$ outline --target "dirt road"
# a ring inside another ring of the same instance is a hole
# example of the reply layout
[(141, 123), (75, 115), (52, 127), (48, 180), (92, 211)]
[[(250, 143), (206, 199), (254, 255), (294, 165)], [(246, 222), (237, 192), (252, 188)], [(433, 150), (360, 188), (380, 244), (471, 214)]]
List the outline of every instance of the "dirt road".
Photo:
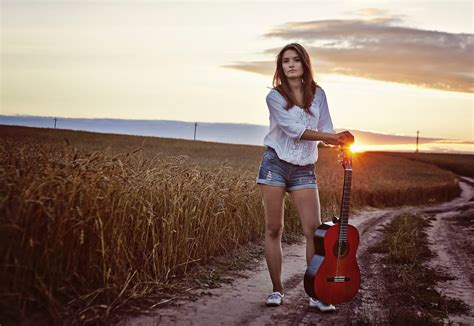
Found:
[(460, 184), (463, 191), (461, 197), (449, 203), (428, 210), (425, 212), (435, 218), (429, 231), (428, 236), (431, 251), (437, 254), (436, 259), (431, 259), (430, 266), (447, 274), (455, 277), (455, 279), (439, 283), (438, 290), (442, 293), (448, 296), (460, 299), (466, 303), (470, 308), (470, 315), (456, 316), (450, 316), (450, 320), (459, 324), (474, 325), (474, 245), (473, 241), (474, 235), (474, 179), (465, 178), (463, 183)]
[[(460, 180), (463, 195), (450, 202), (428, 207), (405, 207), (397, 209), (383, 210), (376, 209), (368, 210), (350, 217), (350, 222), (358, 228), (361, 238), (361, 243), (358, 250), (358, 261), (362, 275), (361, 289), (355, 298), (349, 303), (338, 305), (335, 313), (323, 313), (308, 307), (308, 299), (303, 287), (303, 276), (305, 271), (304, 244), (284, 246), (283, 278), (286, 291), (283, 306), (270, 308), (264, 305), (265, 296), (272, 289), (264, 258), (260, 263), (257, 269), (244, 272), (242, 277), (230, 284), (226, 284), (219, 288), (207, 290), (195, 290), (197, 301), (178, 301), (172, 306), (159, 309), (151, 315), (124, 319), (118, 325), (284, 325), (319, 325), (348, 324), (355, 316), (371, 314), (384, 315), (384, 307), (379, 304), (381, 298), (387, 296), (380, 276), (382, 266), (380, 255), (368, 254), (367, 249), (380, 240), (383, 234), (380, 230), (395, 217), (403, 213), (424, 213), (435, 218), (429, 231), (429, 238), (432, 243), (432, 250), (439, 255), (431, 263), (457, 278), (440, 285), (440, 290), (447, 295), (458, 297), (471, 307), (470, 315), (462, 316), (449, 316), (452, 321), (474, 325), (474, 283), (472, 245), (464, 242), (472, 238), (474, 228), (471, 217), (474, 212), (474, 179), (464, 178)], [(469, 221), (463, 224), (463, 216)], [(462, 223), (462, 228), (456, 223)]]

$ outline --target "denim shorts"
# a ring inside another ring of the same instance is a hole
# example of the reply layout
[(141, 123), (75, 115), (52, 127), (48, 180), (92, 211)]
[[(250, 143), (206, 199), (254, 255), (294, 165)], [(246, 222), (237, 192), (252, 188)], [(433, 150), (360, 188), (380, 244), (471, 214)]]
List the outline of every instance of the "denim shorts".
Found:
[(274, 149), (270, 147), (266, 147), (259, 169), (258, 175), (256, 179), (256, 184), (261, 184), (282, 187), (288, 192), (301, 189), (313, 188), (314, 189), (318, 188), (317, 185), (315, 171), (315, 165), (311, 164), (302, 166), (292, 164), (280, 159)]

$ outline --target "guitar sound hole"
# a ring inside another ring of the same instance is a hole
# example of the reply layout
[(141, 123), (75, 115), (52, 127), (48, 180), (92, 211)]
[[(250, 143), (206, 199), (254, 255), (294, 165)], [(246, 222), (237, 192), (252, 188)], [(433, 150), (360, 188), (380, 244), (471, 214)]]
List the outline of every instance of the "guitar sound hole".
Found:
[[(334, 246), (333, 249), (334, 255), (337, 257), (341, 258), (347, 255), (347, 254), (349, 250), (349, 246), (347, 242), (345, 241), (341, 242), (337, 241)], [(340, 249), (339, 251), (339, 244), (341, 244)]]

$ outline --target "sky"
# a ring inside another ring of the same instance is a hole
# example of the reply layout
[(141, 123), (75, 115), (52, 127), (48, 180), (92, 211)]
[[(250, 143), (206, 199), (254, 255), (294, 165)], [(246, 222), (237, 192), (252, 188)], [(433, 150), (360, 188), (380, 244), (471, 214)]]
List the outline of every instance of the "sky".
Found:
[(394, 135), (429, 137), (453, 140), (436, 144), (437, 148), (448, 148), (474, 152), (473, 114), (474, 66), (473, 1), (148, 1), (29, 1), (1, 1), (1, 114), (93, 118), (152, 119), (269, 125), (265, 96), (271, 87), (277, 52), (287, 43), (298, 42), (307, 49), (311, 57), (316, 82), (325, 90), (334, 126), (338, 129), (347, 129)]

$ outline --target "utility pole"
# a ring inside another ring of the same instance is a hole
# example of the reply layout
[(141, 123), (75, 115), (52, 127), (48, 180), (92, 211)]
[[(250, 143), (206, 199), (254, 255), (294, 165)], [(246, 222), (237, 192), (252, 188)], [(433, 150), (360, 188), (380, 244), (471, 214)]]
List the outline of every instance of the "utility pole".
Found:
[(417, 131), (416, 147), (416, 149), (415, 153), (418, 153), (419, 151), (418, 147), (419, 141), (419, 131)]
[(196, 140), (196, 136), (197, 122), (195, 123), (194, 136), (194, 140)]
[(55, 116), (54, 121), (54, 128), (56, 129), (57, 118)]

